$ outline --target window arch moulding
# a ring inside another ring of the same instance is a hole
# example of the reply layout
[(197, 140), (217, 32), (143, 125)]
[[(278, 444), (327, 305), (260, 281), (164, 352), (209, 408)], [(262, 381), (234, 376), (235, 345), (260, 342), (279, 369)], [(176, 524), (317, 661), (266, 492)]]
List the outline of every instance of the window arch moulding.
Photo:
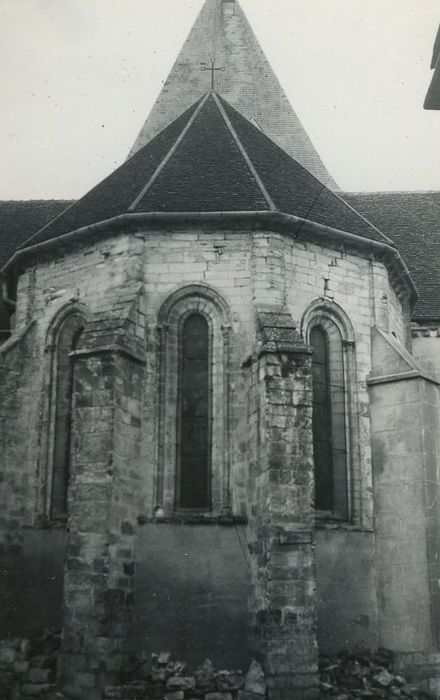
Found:
[(312, 423), (315, 460), (315, 506), (318, 520), (337, 520), (359, 525), (361, 517), (359, 436), (355, 333), (349, 317), (339, 305), (329, 300), (319, 299), (309, 305), (302, 318), (301, 331), (305, 341), (315, 349), (312, 358), (313, 399), (313, 418)]
[[(178, 289), (166, 299), (158, 314), (159, 417), (158, 422), (158, 453), (155, 483), (155, 504), (167, 516), (231, 516), (230, 497), (230, 390), (231, 360), (230, 356), (231, 326), (229, 307), (221, 294), (208, 285), (194, 284)], [(196, 478), (197, 469), (204, 484), (192, 489), (191, 474)], [(201, 333), (187, 334), (190, 327), (199, 327)], [(191, 453), (190, 444), (199, 445)]]
[(67, 515), (67, 492), (69, 476), (71, 435), (71, 420), (74, 359), (70, 354), (76, 351), (82, 334), (90, 317), (87, 307), (76, 302), (64, 306), (55, 314), (46, 333), (44, 370), (42, 392), (42, 403), (38, 465), (37, 523), (65, 523)]

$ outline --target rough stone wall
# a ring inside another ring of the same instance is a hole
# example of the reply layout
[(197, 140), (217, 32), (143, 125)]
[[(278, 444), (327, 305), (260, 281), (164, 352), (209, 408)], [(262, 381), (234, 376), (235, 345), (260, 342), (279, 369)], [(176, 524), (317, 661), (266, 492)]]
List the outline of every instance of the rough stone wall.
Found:
[[(68, 559), (70, 567), (65, 595), (78, 596), (77, 617), (66, 623), (72, 630), (86, 621), (85, 609), (96, 599), (97, 611), (107, 609), (103, 589), (119, 590), (113, 602), (123, 608), (122, 620), (113, 618), (107, 631), (86, 629), (84, 635), (91, 649), (98, 639), (114, 639), (130, 619), (133, 560), (139, 555), (144, 572), (149, 563), (144, 546), (133, 556), (137, 516), (147, 519), (154, 517), (159, 405), (158, 311), (168, 296), (183, 285), (206, 283), (219, 291), (230, 308), (231, 324), (230, 348), (231, 426), (230, 439), (232, 507), (235, 513), (253, 518), (266, 511), (265, 491), (270, 490), (279, 508), (297, 508), (293, 489), (283, 506), (267, 473), (261, 472), (262, 446), (267, 439), (261, 407), (268, 405), (264, 382), (250, 386), (248, 372), (241, 366), (256, 351), (256, 309), (287, 307), (298, 327), (311, 302), (324, 298), (340, 306), (351, 320), (356, 338), (355, 380), (360, 417), (359, 428), (360, 479), (357, 485), (359, 522), (355, 529), (344, 523), (337, 532), (328, 526), (318, 538), (318, 549), (331, 545), (338, 553), (341, 569), (357, 601), (348, 614), (351, 626), (341, 622), (338, 633), (332, 632), (326, 597), (321, 595), (320, 614), (321, 639), (331, 651), (346, 641), (358, 641), (366, 618), (369, 614), (368, 639), (374, 639), (377, 621), (370, 605), (374, 597), (369, 532), (372, 526), (369, 407), (365, 379), (371, 368), (370, 327), (379, 317), (377, 295), (372, 289), (371, 263), (353, 253), (306, 244), (270, 232), (216, 231), (209, 227), (203, 230), (144, 231), (83, 246), (44, 262), (20, 279), (15, 338), (19, 344), (6, 352), (3, 359), (11, 416), (3, 404), (3, 424), (12, 436), (6, 455), (14, 470), (6, 469), (13, 492), (22, 496), (16, 508), (25, 507), (14, 527), (12, 547), (21, 539), (17, 528), (26, 518), (29, 525), (36, 523), (38, 482), (46, 467), (36, 446), (41, 432), (40, 411), (48, 368), (45, 346), (48, 330), (56, 314), (68, 304), (81, 304), (89, 311), (88, 328), (75, 361), (83, 368), (84, 390), (89, 402), (75, 420), (97, 426), (95, 433), (82, 431), (82, 444), (74, 444), (76, 465), (89, 450), (83, 482), (72, 482), (72, 494), (81, 494), (78, 512), (72, 502), (73, 527)], [(305, 557), (288, 553), (289, 546), (308, 549), (309, 544), (295, 542), (280, 550), (287, 566), (309, 567)], [(333, 560), (318, 551), (318, 572), (320, 581), (334, 581)], [(111, 450), (116, 466), (112, 478), (120, 500), (114, 500), (109, 514), (108, 460), (102, 456)], [(73, 646), (64, 652), (78, 655), (84, 684), (95, 682), (81, 657), (84, 649)], [(91, 504), (95, 500), (106, 526), (94, 531)], [(142, 380), (125, 356), (138, 358), (145, 352)], [(74, 583), (83, 566), (91, 595)], [(335, 607), (343, 611), (345, 600), (335, 593), (336, 583), (331, 590)], [(350, 538), (352, 558), (343, 557), (341, 541)], [(295, 370), (288, 369), (278, 382), (296, 382)], [(377, 262), (377, 276), (388, 285), (383, 266)], [(272, 635), (270, 619), (262, 620), (261, 629)], [(15, 518), (14, 501), (7, 501), (8, 515)], [(125, 436), (136, 436), (128, 453)], [(380, 310), (382, 323), (386, 322), (387, 305)], [(299, 622), (292, 617), (289, 623), (294, 631)], [(93, 571), (94, 561), (106, 571)], [(81, 536), (83, 519), (89, 529)], [(282, 372), (275, 359), (273, 372)], [(97, 382), (92, 399), (91, 382)], [(119, 651), (113, 650), (115, 666)], [(269, 378), (271, 370), (268, 363), (265, 367)], [(129, 461), (129, 471), (121, 468)]]
[[(68, 256), (58, 255), (54, 260), (41, 263), (37, 270), (28, 270), (19, 278), (16, 323), (13, 336), (2, 347), (0, 353), (0, 388), (3, 400), (0, 410), (0, 438), (2, 445), (0, 457), (0, 471), (2, 482), (2, 520), (0, 533), (5, 565), (2, 569), (1, 593), (6, 602), (2, 609), (1, 629), (8, 635), (19, 629), (24, 634), (29, 634), (35, 622), (29, 613), (37, 598), (43, 601), (35, 620), (43, 625), (60, 624), (60, 593), (62, 582), (60, 567), (64, 554), (64, 534), (38, 529), (44, 527), (56, 528), (56, 523), (48, 523), (47, 500), (44, 495), (50, 452), (47, 407), (53, 366), (51, 362), (53, 337), (48, 338), (51, 325), (63, 309), (82, 307), (95, 313), (95, 345), (99, 336), (103, 344), (107, 341), (115, 342), (115, 336), (125, 337), (133, 325), (133, 348), (139, 342), (135, 326), (137, 310), (132, 304), (138, 295), (135, 240), (128, 253), (122, 240), (113, 239), (98, 245), (78, 248)], [(54, 575), (56, 583), (45, 583), (41, 578), (35, 556), (39, 550)], [(48, 540), (52, 541), (51, 557), (45, 555)], [(28, 583), (32, 578), (35, 582), (35, 592), (30, 589)], [(32, 532), (22, 527), (37, 529)], [(142, 350), (144, 333), (142, 329)]]
[(314, 484), (311, 427), (311, 393), (310, 354), (303, 348), (295, 353), (269, 354), (259, 357), (251, 371), (253, 383), (251, 411), (253, 418), (252, 438), (256, 441), (255, 452), (256, 458), (250, 478), (251, 497), (250, 502), (249, 541), (252, 560), (252, 589), (251, 604), (256, 648), (264, 660), (270, 698), (310, 697), (317, 688), (316, 581), (313, 542), (314, 525), (313, 496)]
[(74, 383), (74, 440), (69, 497), (69, 532), (64, 583), (64, 607), (61, 679), (64, 687), (75, 697), (99, 698), (102, 686), (110, 680), (117, 680), (122, 658), (131, 649), (134, 577), (135, 569), (134, 542), (139, 508), (138, 499), (140, 476), (139, 449), (141, 433), (142, 364), (127, 355), (106, 351), (97, 354), (84, 349), (78, 352)]
[(2, 513), (0, 524), (0, 550), (2, 557), (2, 564), (0, 576), (0, 630), (5, 634), (20, 616), (16, 595), (17, 585), (23, 581), (21, 575), (23, 555), (23, 525), (30, 521), (29, 507), (27, 503), (27, 496), (34, 493), (32, 475), (21, 467), (28, 461), (31, 446), (36, 444), (37, 434), (34, 426), (37, 418), (31, 384), (23, 382), (26, 372), (38, 374), (38, 364), (35, 360), (35, 326), (29, 326), (26, 332), (18, 338), (14, 345), (8, 344), (9, 351), (4, 349), (0, 356), (0, 383), (2, 400), (0, 407), (0, 439), (2, 447), (0, 451), (0, 498)]
[[(103, 318), (110, 319), (107, 340), (111, 340), (123, 309), (130, 303), (142, 282), (145, 290), (144, 305), (147, 334), (146, 383), (150, 386), (158, 372), (156, 327), (159, 308), (169, 294), (183, 285), (200, 282), (211, 285), (223, 295), (231, 310), (233, 343), (231, 342), (233, 398), (231, 422), (242, 422), (240, 394), (243, 389), (240, 365), (252, 351), (254, 332), (254, 307), (263, 304), (287, 304), (299, 328), (305, 309), (317, 298), (333, 299), (350, 316), (356, 335), (356, 358), (360, 412), (361, 416), (360, 439), (364, 487), (368, 490), (369, 451), (368, 401), (364, 381), (370, 369), (370, 325), (374, 322), (368, 261), (353, 254), (323, 249), (317, 245), (295, 242), (279, 234), (236, 232), (173, 230), (139, 233), (129, 239), (123, 236), (105, 241), (41, 265), (35, 275), (32, 316), (38, 320), (34, 352), (41, 353), (47, 326), (57, 311), (71, 299), (78, 299), (92, 312), (92, 323), (102, 324)], [(154, 490), (152, 482), (156, 452), (157, 414), (157, 391), (145, 390), (143, 454), (148, 463), (145, 483), (145, 514), (150, 516), (155, 505), (151, 499)], [(235, 437), (232, 441), (232, 460), (239, 487), (234, 497), (242, 503), (246, 498), (243, 488), (246, 465), (243, 453), (243, 441)], [(23, 279), (20, 284), (17, 318), (18, 329), (23, 328), (28, 310), (24, 290), (30, 283)], [(363, 518), (371, 521), (371, 500), (364, 491)], [(35, 372), (28, 370), (35, 388)], [(23, 385), (28, 385), (26, 374), (22, 377)], [(324, 295), (324, 278), (329, 280)], [(384, 266), (379, 265), (383, 277)]]
[[(333, 301), (343, 309), (351, 320), (355, 333), (356, 389), (360, 415), (359, 440), (361, 479), (355, 485), (362, 523), (367, 529), (372, 527), (371, 472), (368, 401), (365, 379), (371, 369), (371, 351), (370, 328), (378, 316), (376, 297), (387, 296), (379, 321), (389, 326), (389, 297), (392, 301), (393, 316), (398, 317), (399, 301), (389, 282), (384, 264), (371, 262), (350, 252), (322, 248), (318, 245), (295, 242), (280, 234), (255, 232), (174, 231), (137, 234), (145, 239), (144, 282), (148, 298), (147, 315), (151, 352), (147, 361), (148, 376), (154, 377), (158, 369), (154, 350), (156, 341), (153, 330), (157, 323), (157, 314), (164, 299), (178, 287), (196, 282), (204, 282), (219, 290), (230, 306), (232, 319), (232, 354), (234, 397), (232, 411), (232, 425), (243, 423), (239, 396), (244, 389), (239, 365), (252, 351), (255, 332), (254, 309), (258, 306), (287, 304), (299, 329), (304, 312), (313, 301), (324, 299)], [(236, 490), (233, 499), (244, 504), (247, 495), (243, 489), (246, 469), (243, 441), (232, 438), (232, 460)], [(144, 445), (153, 463), (155, 458), (154, 437), (157, 429), (154, 418), (158, 413), (155, 393), (146, 392), (145, 416), (148, 445)], [(400, 307), (400, 324), (395, 324), (400, 342), (404, 342), (402, 311)], [(377, 279), (373, 288), (372, 266), (381, 283), (379, 292)], [(154, 505), (151, 501), (146, 510), (149, 515)], [(154, 492), (149, 484), (148, 493)], [(328, 282), (324, 294), (325, 278)]]

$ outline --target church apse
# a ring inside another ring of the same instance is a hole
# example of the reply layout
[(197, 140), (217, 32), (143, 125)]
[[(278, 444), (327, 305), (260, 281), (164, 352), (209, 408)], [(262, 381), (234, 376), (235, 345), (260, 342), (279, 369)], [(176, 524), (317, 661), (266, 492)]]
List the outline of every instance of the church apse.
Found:
[[(58, 686), (75, 700), (101, 700), (104, 687), (122, 683), (122, 671), (133, 654), (168, 650), (193, 668), (209, 656), (217, 667), (246, 667), (253, 656), (263, 665), (269, 700), (311, 700), (318, 697), (318, 653), (386, 643), (405, 655), (436, 656), (438, 518), (436, 462), (438, 384), (408, 365), (408, 310), (417, 295), (403, 260), (390, 240), (326, 185), (328, 175), (262, 54), (237, 1), (207, 0), (131, 155), (118, 169), (41, 229), (15, 253), (3, 270), (17, 281), (16, 326), (0, 350), (1, 417), (3, 498), (2, 544), (7, 562), (3, 599), (14, 600), (2, 619), (7, 635), (30, 624), (17, 611), (31, 609), (32, 593), (24, 579), (35, 575), (39, 624), (55, 621), (62, 631)], [(410, 423), (417, 389), (419, 411), (411, 429), (424, 469), (413, 460), (400, 472), (400, 423)], [(395, 492), (406, 496), (417, 519), (417, 542), (397, 525)], [(419, 556), (403, 595), (390, 595), (396, 569), (415, 547)], [(384, 430), (389, 400), (400, 392), (405, 407)], [(417, 587), (424, 588), (416, 612), (406, 624), (407, 604)], [(36, 552), (48, 561), (54, 584), (44, 583)], [(390, 623), (390, 608), (399, 624)]]

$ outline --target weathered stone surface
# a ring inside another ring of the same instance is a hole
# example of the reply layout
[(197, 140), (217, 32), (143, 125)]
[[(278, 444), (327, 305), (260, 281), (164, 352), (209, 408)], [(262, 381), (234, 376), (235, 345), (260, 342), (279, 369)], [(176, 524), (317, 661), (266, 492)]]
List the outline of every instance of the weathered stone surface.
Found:
[(194, 676), (172, 676), (166, 681), (166, 686), (168, 690), (177, 690), (190, 691), (195, 689), (196, 685), (196, 680)]
[(27, 682), (39, 684), (50, 683), (54, 683), (56, 675), (54, 671), (49, 669), (37, 668), (30, 668), (27, 675)]
[(103, 696), (104, 700), (121, 700), (123, 697), (123, 689), (119, 686), (109, 686), (103, 689)]
[(244, 689), (248, 692), (262, 696), (264, 696), (266, 691), (266, 687), (265, 678), (264, 672), (261, 666), (257, 661), (253, 660), (245, 677), (244, 685)]
[(237, 700), (261, 700), (262, 696), (261, 694), (253, 693), (249, 691), (243, 690), (239, 690), (237, 694)]
[(167, 678), (167, 675), (166, 668), (153, 668), (151, 672), (151, 676), (153, 681), (156, 682), (165, 682)]
[(165, 694), (164, 699), (165, 700), (184, 700), (184, 692), (181, 690), (178, 690), (174, 691), (170, 691)]
[(215, 692), (213, 693), (206, 693), (205, 698), (205, 700), (232, 700), (232, 693), (225, 693)]
[(232, 700), (232, 694), (228, 692), (213, 692), (205, 694), (205, 700)]
[(196, 684), (199, 689), (208, 691), (209, 690), (215, 690), (215, 670), (212, 662), (207, 658), (200, 667), (196, 670), (195, 674)]
[(27, 673), (30, 664), (28, 660), (16, 660), (14, 664), (14, 673), (21, 675)]
[(244, 683), (244, 678), (242, 673), (237, 671), (229, 671), (224, 670), (218, 671), (215, 675), (215, 682), (217, 690), (222, 691), (236, 691), (242, 688)]
[(20, 689), (21, 693), (24, 697), (41, 697), (48, 693), (53, 689), (53, 685), (47, 684), (40, 685), (34, 684), (23, 684)]
[(396, 678), (385, 669), (384, 669), (379, 673), (375, 674), (372, 679), (375, 686), (386, 688), (391, 685), (391, 684)]
[(17, 649), (9, 646), (5, 646), (0, 648), (0, 663), (5, 664), (13, 664), (16, 659), (17, 653)]
[(170, 660), (171, 656), (170, 652), (162, 652), (158, 655), (157, 660), (157, 664), (160, 665), (166, 666)]
[(419, 688), (414, 684), (409, 684), (406, 679), (400, 672), (396, 673), (393, 665), (394, 661), (394, 655), (391, 651), (380, 649), (375, 652), (365, 649), (353, 654), (343, 650), (335, 657), (320, 657), (320, 690), (324, 697), (332, 697), (345, 696), (345, 700), (353, 700), (357, 698), (376, 700), (381, 698), (385, 699), (408, 698), (412, 700), (421, 700), (427, 688)]

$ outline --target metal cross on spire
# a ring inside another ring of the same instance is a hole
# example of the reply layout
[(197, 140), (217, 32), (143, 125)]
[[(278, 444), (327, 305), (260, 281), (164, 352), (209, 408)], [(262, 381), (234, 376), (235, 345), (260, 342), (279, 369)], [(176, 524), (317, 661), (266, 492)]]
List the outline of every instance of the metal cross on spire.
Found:
[(211, 90), (214, 91), (215, 81), (215, 71), (220, 71), (224, 72), (226, 68), (222, 67), (215, 67), (215, 61), (211, 60), (210, 64), (208, 65), (205, 63), (201, 63), (201, 71), (211, 71)]

